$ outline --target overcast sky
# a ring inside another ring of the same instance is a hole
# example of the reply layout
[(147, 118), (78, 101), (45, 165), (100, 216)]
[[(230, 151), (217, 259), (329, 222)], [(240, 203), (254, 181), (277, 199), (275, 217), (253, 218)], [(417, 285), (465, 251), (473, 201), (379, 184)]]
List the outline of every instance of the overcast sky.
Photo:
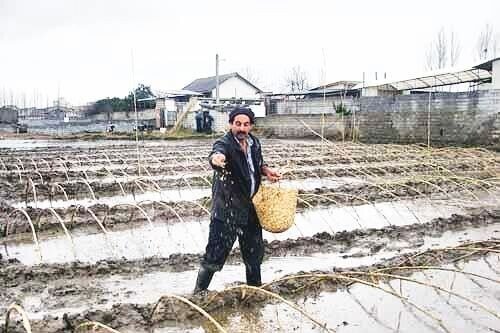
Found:
[(457, 1), (451, 0), (392, 1), (388, 0), (329, 1), (311, 0), (306, 1), (262, 0), (247, 1), (231, 0), (212, 1), (200, 0), (169, 1), (165, 0), (0, 0), (0, 101), (13, 97), (19, 103), (46, 105), (46, 100), (53, 101), (59, 95), (76, 105), (107, 97), (124, 96), (140, 82), (159, 90), (180, 89), (196, 78), (215, 75), (215, 53), (221, 55), (220, 73), (237, 71), (244, 75), (249, 70), (263, 89), (276, 91), (283, 88), (286, 75), (297, 64), (307, 73), (311, 85), (340, 80), (361, 80), (363, 71), (369, 77), (378, 72), (394, 78), (424, 71), (426, 49), (441, 27), (457, 34), (461, 48), (459, 64), (464, 66), (475, 62), (476, 40), (486, 24), (490, 24), (496, 33), (500, 32), (500, 0)]

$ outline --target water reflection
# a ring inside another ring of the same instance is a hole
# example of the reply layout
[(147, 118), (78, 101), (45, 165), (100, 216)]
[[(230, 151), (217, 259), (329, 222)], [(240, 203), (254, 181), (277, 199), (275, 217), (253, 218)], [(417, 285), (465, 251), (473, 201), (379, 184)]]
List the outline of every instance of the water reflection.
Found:
[[(202, 253), (208, 236), (208, 220), (189, 220), (182, 223), (159, 223), (141, 225), (125, 230), (110, 231), (105, 239), (104, 234), (89, 234), (74, 232), (73, 239), (75, 245), (77, 260), (91, 262), (113, 257), (113, 253), (117, 253), (123, 258), (134, 259), (152, 256), (167, 256), (173, 253)], [(315, 208), (296, 215), (295, 225), (287, 231), (279, 234), (264, 233), (264, 237), (267, 241), (293, 239), (309, 236), (322, 232), (330, 232), (348, 231), (360, 228), (381, 228), (390, 224), (399, 226), (417, 223), (426, 223), (437, 217), (447, 218), (453, 214), (460, 214), (465, 212), (459, 207), (441, 204), (438, 211), (435, 204), (430, 206), (427, 200), (415, 200), (346, 207)], [(75, 260), (72, 254), (67, 239), (61, 236), (47, 238), (41, 235), (40, 240), (41, 251), (45, 262), (66, 262)], [(7, 243), (8, 255), (3, 248), (0, 253), (16, 258), (27, 264), (33, 264), (37, 262), (33, 244)]]

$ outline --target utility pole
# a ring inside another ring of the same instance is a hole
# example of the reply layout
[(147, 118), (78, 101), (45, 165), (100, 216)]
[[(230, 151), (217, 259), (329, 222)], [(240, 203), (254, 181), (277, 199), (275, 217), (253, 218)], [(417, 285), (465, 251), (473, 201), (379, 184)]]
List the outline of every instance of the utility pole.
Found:
[(135, 138), (136, 142), (137, 160), (138, 172), (138, 176), (141, 177), (141, 159), (139, 147), (138, 134), (139, 130), (138, 123), (137, 100), (136, 96), (135, 79), (134, 57), (133, 49), (131, 49), (131, 61), (132, 81), (133, 91), (132, 89), (133, 97), (133, 106), (135, 117)]
[(216, 105), (220, 104), (219, 103), (219, 56), (220, 55), (216, 54)]
[(324, 108), (322, 113), (321, 114), (321, 152), (323, 155), (324, 151), (324, 147), (325, 141), (324, 135), (325, 121), (325, 109), (327, 108), (326, 99), (326, 58), (325, 54), (324, 49), (322, 49), (323, 57), (323, 66), (324, 64), (323, 73), (323, 106)]

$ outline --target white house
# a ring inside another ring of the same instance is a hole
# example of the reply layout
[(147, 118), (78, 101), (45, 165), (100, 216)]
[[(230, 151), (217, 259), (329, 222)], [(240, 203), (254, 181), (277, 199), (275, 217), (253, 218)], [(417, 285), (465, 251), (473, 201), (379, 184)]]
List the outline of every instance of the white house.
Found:
[[(241, 99), (245, 100), (248, 99), (252, 100), (259, 99), (262, 92), (261, 90), (239, 74), (235, 72), (229, 74), (219, 75), (219, 97), (221, 100), (230, 99)], [(182, 89), (196, 92), (201, 94), (205, 97), (212, 98), (216, 98), (216, 76), (211, 76), (213, 77), (200, 78), (193, 81)]]
[(219, 75), (219, 102), (225, 106), (221, 108), (214, 108), (214, 104), (216, 96), (216, 76), (204, 78), (200, 78), (193, 81), (182, 89), (185, 90), (196, 92), (202, 95), (199, 99), (202, 101), (201, 105), (214, 119), (213, 129), (218, 132), (223, 131), (227, 128), (228, 118), (228, 111), (231, 105), (239, 104), (249, 106), (257, 117), (265, 117), (265, 106), (261, 94), (264, 92), (238, 73), (232, 73)]
[(174, 126), (176, 123), (180, 123), (182, 127), (192, 129), (196, 128), (195, 113), (201, 111), (207, 112), (213, 117), (214, 121), (212, 129), (218, 132), (225, 130), (228, 122), (228, 111), (233, 104), (248, 105), (254, 112), (257, 117), (265, 117), (265, 111), (264, 103), (261, 97), (262, 90), (257, 87), (236, 72), (234, 73), (219, 75), (219, 101), (220, 105), (216, 107), (215, 103), (216, 93), (216, 77), (199, 78), (193, 81), (181, 90), (161, 92), (157, 93), (156, 102), (156, 123), (158, 128)]

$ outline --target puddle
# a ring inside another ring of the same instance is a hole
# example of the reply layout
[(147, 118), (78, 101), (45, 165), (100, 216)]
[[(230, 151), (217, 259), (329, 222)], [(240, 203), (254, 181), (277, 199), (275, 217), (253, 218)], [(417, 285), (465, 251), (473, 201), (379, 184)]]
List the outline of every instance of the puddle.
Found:
[(60, 141), (52, 140), (30, 139), (28, 140), (10, 139), (2, 139), (0, 142), (0, 149), (28, 150), (36, 148), (41, 148), (58, 147), (62, 144)]
[(280, 187), (299, 189), (308, 191), (324, 187), (334, 189), (348, 184), (351, 185), (355, 185), (365, 183), (364, 181), (358, 178), (350, 177), (337, 177), (333, 178), (308, 178), (296, 180), (286, 180), (280, 181)]
[[(391, 251), (383, 251), (371, 256), (368, 249), (354, 248), (345, 253), (316, 253), (310, 256), (271, 257), (262, 264), (262, 274), (264, 282), (274, 280), (288, 274), (293, 274), (299, 271), (330, 271), (334, 268), (349, 268), (374, 265), (384, 259), (388, 259), (406, 253), (450, 246), (459, 246), (463, 240), (464, 232), (447, 232), (443, 237), (437, 238), (424, 237), (424, 245), (416, 249), (412, 248), (405, 249), (404, 245)], [(197, 271), (185, 271), (181, 272), (161, 272), (149, 273), (137, 278), (127, 278), (116, 276), (101, 281), (103, 288), (111, 292), (118, 292), (122, 297), (118, 296), (115, 302), (147, 303), (156, 301), (161, 294), (189, 294), (192, 290), (196, 277)], [(210, 286), (210, 290), (222, 290), (229, 284), (239, 281), (243, 283), (245, 279), (244, 266), (226, 264), (221, 272), (216, 273)], [(474, 233), (469, 233), (467, 240), (472, 241), (484, 240), (495, 231), (500, 232), (500, 226), (496, 225), (477, 229)], [(364, 252), (366, 256), (357, 255)]]
[[(101, 259), (123, 257), (129, 259), (134, 259), (155, 256), (166, 257), (173, 253), (203, 253), (208, 235), (209, 220), (193, 220), (182, 223), (159, 223), (147, 224), (124, 230), (110, 231), (105, 238), (104, 233), (96, 234), (86, 234), (82, 231), (77, 231), (72, 234), (74, 246), (74, 254), (71, 241), (64, 235), (48, 238), (43, 235), (39, 235), (41, 252), (43, 257), (43, 262), (51, 263), (79, 260), (85, 262), (95, 262)], [(287, 231), (279, 234), (264, 232), (264, 238), (270, 241), (292, 239), (310, 236), (322, 232), (332, 233), (342, 231), (349, 231), (360, 228), (382, 228), (390, 224), (398, 226), (428, 222), (437, 217), (445, 218), (455, 214), (461, 214), (465, 213), (461, 208), (445, 205), (429, 205), (427, 200), (416, 200), (412, 201), (389, 202), (358, 206), (335, 208), (318, 208), (307, 210), (296, 215), (295, 225)], [(39, 261), (33, 244), (23, 244), (11, 242), (0, 249), (0, 254), (17, 259), (26, 264), (31, 265)]]
[[(61, 285), (61, 281), (48, 281), (42, 293), (29, 295), (22, 298), (22, 305), (28, 312), (31, 319), (41, 319), (46, 315), (60, 316), (64, 313), (77, 313), (91, 304), (93, 309), (109, 309), (115, 303), (143, 304), (156, 302), (161, 296), (166, 294), (187, 295), (191, 293), (196, 278), (197, 270), (180, 272), (157, 272), (145, 274), (139, 277), (114, 275), (110, 277), (88, 279), (86, 280), (72, 279), (68, 285), (77, 290), (83, 287), (74, 287), (76, 283), (85, 286), (98, 287), (99, 292), (95, 292), (87, 297), (76, 296), (71, 294), (49, 301), (44, 300), (49, 289), (56, 289), (56, 285)], [(305, 307), (308, 312), (323, 320), (343, 318), (340, 322), (346, 321), (356, 328), (360, 325), (370, 324), (373, 320), (370, 315), (361, 312), (366, 318), (357, 318), (353, 314), (359, 315), (361, 309), (352, 309), (361, 302), (368, 312), (380, 316), (382, 322), (397, 323), (391, 320), (393, 311), (406, 311), (405, 307), (395, 299), (371, 288), (358, 285), (351, 289), (351, 295), (343, 291), (332, 293), (324, 292), (318, 297), (308, 298), (297, 303)], [(323, 253), (309, 257), (273, 257), (263, 263), (262, 274), (265, 282), (302, 271), (331, 271), (333, 267), (340, 268), (352, 268), (364, 265), (372, 265), (385, 258), (395, 257), (396, 252), (384, 252), (370, 257), (352, 258), (345, 259), (339, 253)], [(470, 279), (457, 274), (434, 270), (413, 274), (413, 278), (426, 282), (437, 283), (444, 288), (451, 289), (465, 296), (464, 291), (470, 297), (475, 298), (479, 297), (485, 305), (497, 309), (500, 303), (500, 294), (499, 285), (475, 278), (473, 287), (461, 285), (462, 280)], [(210, 286), (210, 290), (221, 290), (237, 281), (244, 282), (244, 265), (225, 265), (222, 272), (216, 273)], [(403, 295), (421, 303), (432, 299), (428, 304), (432, 311), (440, 310), (427, 289), (411, 283), (402, 282)], [(498, 257), (490, 256), (491, 264), (482, 259), (476, 260), (461, 264), (460, 269), (496, 279), (499, 279), (489, 265), (498, 261)], [(271, 309), (276, 312), (275, 305), (267, 305), (256, 311), (264, 315)], [(230, 315), (228, 319), (238, 320), (242, 313)], [(482, 229), (483, 238), (489, 233), (491, 228)], [(452, 237), (455, 241), (454, 246), (459, 244), (458, 233)], [(346, 296), (354, 298), (347, 302), (340, 301)], [(399, 291), (399, 283), (391, 282), (394, 288)], [(449, 318), (446, 311), (442, 311), (443, 318)], [(328, 311), (341, 311), (342, 316), (335, 316), (336, 312)], [(231, 321), (226, 321), (225, 325), (231, 327)], [(262, 319), (253, 321), (262, 325)], [(154, 332), (172, 332), (160, 329)], [(50, 302), (56, 302), (56, 306), (49, 306)], [(291, 317), (286, 323), (294, 323)], [(329, 322), (335, 327), (338, 322)], [(480, 317), (487, 322), (488, 318)], [(336, 304), (333, 310), (331, 304)]]
[[(368, 286), (356, 284), (347, 291), (323, 292), (319, 295), (300, 299), (296, 302), (310, 315), (338, 332), (442, 332), (436, 321), (404, 303), (399, 299), (384, 292)], [(391, 286), (396, 292), (400, 292), (412, 302), (425, 311), (442, 320), (443, 325), (451, 332), (494, 332), (500, 329), (499, 319), (467, 302), (431, 288), (408, 282), (400, 283), (394, 280), (387, 284), (379, 284), (385, 290), (391, 290)], [(221, 314), (216, 317), (229, 332), (325, 332), (322, 329), (294, 310), (282, 303), (267, 305), (260, 309), (255, 309), (228, 315)], [(499, 284), (475, 278), (473, 280), (460, 274), (433, 271), (413, 274), (411, 278), (448, 289), (481, 303), (494, 311), (500, 308)], [(482, 261), (473, 261), (465, 265), (465, 271), (473, 272), (497, 279), (499, 278)], [(176, 332), (170, 328), (154, 329), (155, 333)], [(215, 332), (208, 327), (208, 332)], [(480, 281), (480, 286), (476, 285)]]
[(169, 180), (171, 179), (176, 180), (185, 178), (188, 182), (190, 177), (198, 177), (207, 176), (206, 174), (198, 173), (176, 173), (178, 174), (168, 175), (145, 176), (141, 176), (131, 175), (126, 177), (122, 176), (109, 177), (90, 179), (90, 182), (98, 181), (102, 183), (114, 183), (117, 181), (122, 182), (128, 182), (136, 180), (149, 181), (153, 181), (158, 182), (162, 180)]
[(181, 201), (193, 201), (211, 195), (211, 188), (201, 188), (181, 189), (175, 190), (164, 190), (160, 192), (156, 191), (147, 191), (143, 193), (134, 195), (128, 194), (124, 196), (102, 197), (97, 200), (90, 199), (72, 200), (59, 200), (53, 201), (45, 200), (41, 201), (24, 203), (25, 202), (18, 202), (11, 205), (16, 208), (26, 208), (27, 206), (41, 208), (66, 208), (75, 205), (80, 205), (85, 207), (89, 207), (98, 203), (110, 206), (121, 204), (134, 204), (146, 201), (168, 201), (172, 202)]

